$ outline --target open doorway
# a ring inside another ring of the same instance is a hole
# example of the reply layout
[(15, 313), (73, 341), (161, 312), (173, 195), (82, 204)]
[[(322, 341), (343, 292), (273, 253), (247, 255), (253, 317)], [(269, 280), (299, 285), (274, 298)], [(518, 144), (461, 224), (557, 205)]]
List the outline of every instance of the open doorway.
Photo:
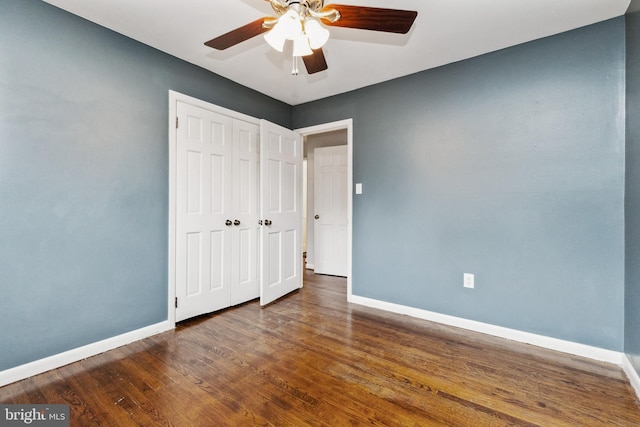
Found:
[(347, 133), (345, 129), (326, 133), (310, 135), (304, 140), (307, 176), (306, 197), (303, 201), (307, 208), (308, 213), (303, 221), (303, 230), (307, 227), (303, 244), (306, 255), (306, 267), (319, 274), (347, 277), (347, 199), (348, 195), (347, 174)]
[(303, 212), (303, 248), (307, 256), (307, 269), (314, 269), (317, 259), (315, 249), (317, 235), (316, 226), (321, 218), (316, 218), (314, 202), (315, 196), (314, 188), (317, 184), (316, 179), (315, 148), (321, 149), (325, 147), (341, 147), (346, 149), (346, 184), (345, 188), (346, 196), (346, 244), (345, 257), (348, 299), (351, 298), (352, 223), (352, 199), (353, 189), (352, 166), (353, 162), (352, 157), (352, 145), (353, 141), (352, 120), (348, 119), (341, 121), (328, 123), (295, 130), (303, 136), (304, 156), (306, 160), (304, 169), (306, 178), (303, 184), (303, 204), (307, 207)]

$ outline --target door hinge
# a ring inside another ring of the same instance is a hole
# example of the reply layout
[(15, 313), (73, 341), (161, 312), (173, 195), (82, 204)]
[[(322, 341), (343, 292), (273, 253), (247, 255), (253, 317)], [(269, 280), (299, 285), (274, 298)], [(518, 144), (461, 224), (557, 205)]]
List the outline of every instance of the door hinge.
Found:
[(175, 297), (175, 308), (178, 308), (178, 297)]
[(180, 118), (176, 117), (176, 130), (179, 126), (179, 119)]

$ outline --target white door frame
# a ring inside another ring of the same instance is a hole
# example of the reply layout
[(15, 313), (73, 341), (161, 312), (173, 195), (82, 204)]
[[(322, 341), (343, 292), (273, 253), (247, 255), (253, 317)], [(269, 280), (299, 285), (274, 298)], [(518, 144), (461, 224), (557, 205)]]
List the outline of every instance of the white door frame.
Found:
[(260, 126), (260, 120), (256, 118), (231, 110), (170, 90), (169, 93), (169, 121), (168, 125), (169, 141), (169, 191), (168, 200), (169, 206), (168, 213), (169, 217), (168, 230), (168, 308), (167, 317), (170, 328), (175, 328), (176, 318), (175, 314), (176, 282), (176, 217), (177, 165), (177, 130), (176, 126), (177, 110), (177, 103), (182, 102)]
[(293, 130), (299, 133), (304, 137), (311, 135), (324, 133), (339, 130), (347, 130), (347, 151), (348, 155), (347, 164), (347, 184), (349, 189), (349, 194), (347, 200), (347, 299), (350, 303), (352, 300), (352, 223), (353, 216), (352, 212), (353, 196), (353, 119), (347, 119), (308, 127)]

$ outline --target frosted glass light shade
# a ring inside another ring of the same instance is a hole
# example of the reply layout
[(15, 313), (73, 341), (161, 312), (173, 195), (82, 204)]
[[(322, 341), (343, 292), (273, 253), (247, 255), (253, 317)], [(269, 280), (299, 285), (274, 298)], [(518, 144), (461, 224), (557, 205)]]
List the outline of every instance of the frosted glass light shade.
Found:
[(293, 40), (293, 56), (296, 57), (305, 56), (313, 54), (313, 52), (309, 44), (309, 40), (306, 35), (302, 34), (302, 35), (298, 37)]
[(276, 26), (263, 36), (264, 38), (270, 46), (279, 52), (283, 52), (284, 44), (287, 38), (285, 33), (281, 29), (278, 25), (280, 23), (277, 23)]
[(301, 19), (297, 12), (290, 9), (281, 17), (276, 25), (280, 25), (281, 29), (285, 34), (287, 39), (292, 40), (299, 36), (303, 32)]
[(305, 23), (305, 31), (309, 39), (309, 44), (312, 49), (318, 49), (322, 47), (328, 40), (330, 34), (328, 30), (320, 25), (318, 21), (312, 19), (308, 19)]
[(282, 27), (279, 27), (280, 22), (279, 20), (275, 27), (272, 28), (268, 33), (264, 35), (264, 38), (271, 47), (281, 53), (284, 48), (284, 43), (287, 39), (287, 35), (282, 31)]

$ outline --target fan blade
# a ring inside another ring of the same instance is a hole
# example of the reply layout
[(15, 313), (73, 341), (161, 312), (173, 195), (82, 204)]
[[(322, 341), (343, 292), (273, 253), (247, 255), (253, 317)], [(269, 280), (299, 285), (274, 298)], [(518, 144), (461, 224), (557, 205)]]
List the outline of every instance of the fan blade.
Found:
[(307, 70), (308, 74), (313, 74), (322, 71), (326, 70), (328, 68), (323, 52), (322, 48), (314, 50), (312, 55), (302, 56), (303, 61)]
[(267, 20), (272, 20), (277, 19), (272, 17), (264, 17), (217, 37), (205, 43), (205, 45), (218, 50), (224, 50), (270, 30), (270, 28), (265, 28), (262, 23)]
[(323, 11), (334, 9), (340, 13), (341, 17), (335, 23), (327, 19), (322, 19), (323, 23), (330, 26), (334, 26), (404, 34), (406, 34), (410, 29), (417, 16), (417, 11), (412, 11), (392, 9), (343, 5), (337, 4), (332, 4), (324, 7)]

